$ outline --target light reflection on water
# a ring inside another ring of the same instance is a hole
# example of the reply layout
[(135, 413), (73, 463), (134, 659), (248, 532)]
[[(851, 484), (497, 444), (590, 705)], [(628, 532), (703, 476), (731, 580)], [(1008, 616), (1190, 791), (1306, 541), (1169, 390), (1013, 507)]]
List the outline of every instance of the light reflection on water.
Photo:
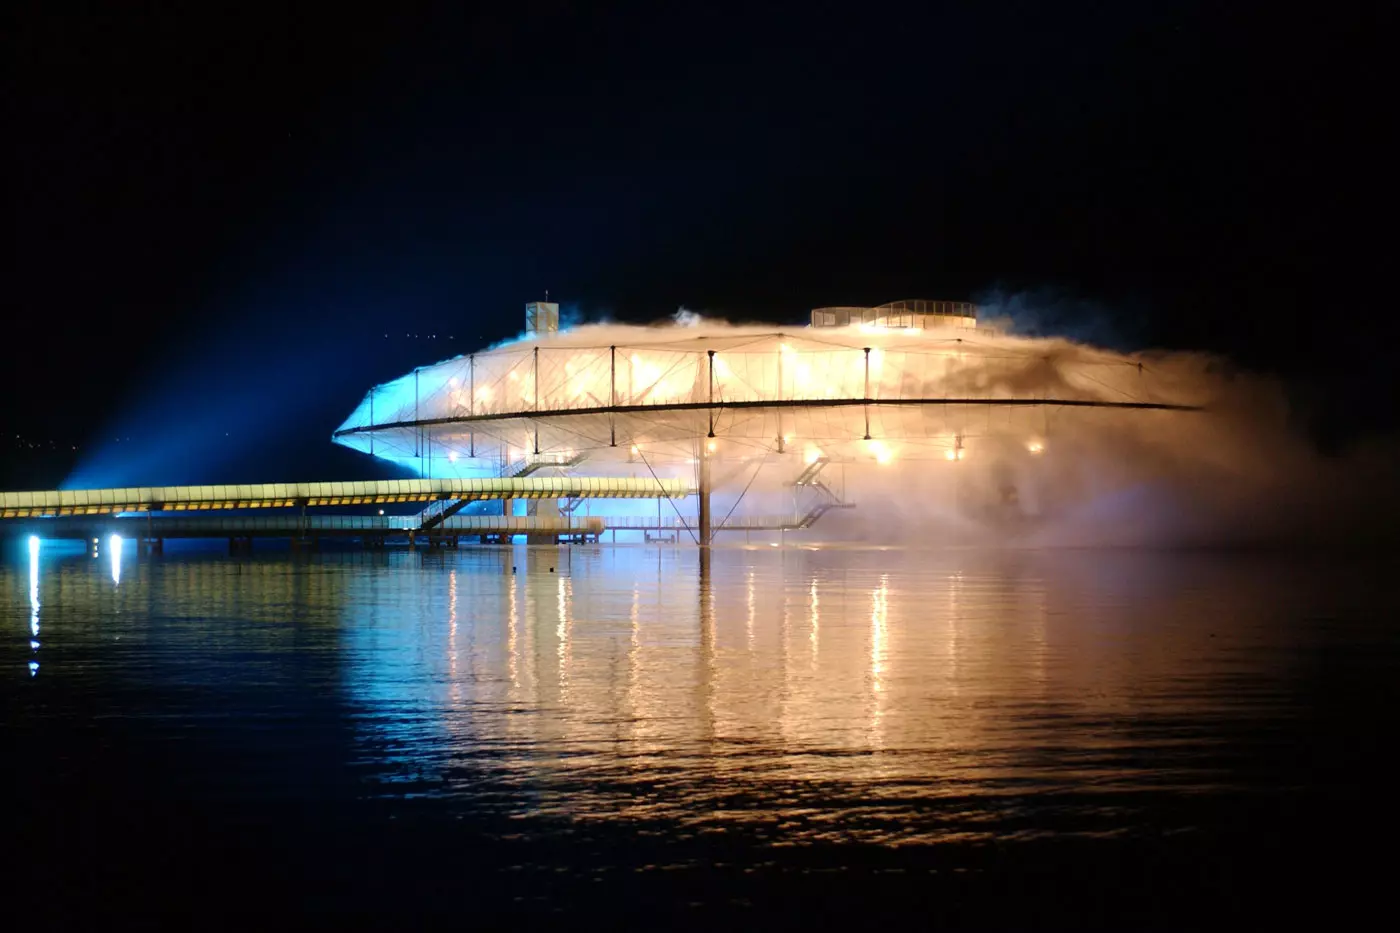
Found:
[[(305, 755), (354, 778), (348, 796), (432, 797), (465, 811), (577, 822), (662, 822), (694, 833), (755, 832), (772, 843), (844, 841), (906, 842), (1133, 832), (1144, 828), (1156, 797), (1273, 792), (1303, 779), (1272, 764), (1280, 738), (1306, 707), (1311, 658), (1342, 643), (1394, 657), (1393, 595), (1345, 598), (1347, 571), (1260, 559), (1181, 555), (809, 549), (716, 550), (706, 567), (691, 549), (518, 548), (433, 554), (325, 555), (307, 561), (171, 558), (97, 570), (87, 561), (33, 554), (27, 570), (0, 573), (0, 605), (17, 623), (0, 656), (11, 670), (35, 658), (41, 594), (45, 613), (44, 675), (27, 687), (84, 696), (154, 740), (190, 741), (192, 723), (208, 748), (236, 741), (248, 749), (237, 780), (312, 794), (328, 771), (288, 766)], [(209, 767), (202, 787), (233, 780)], [(194, 755), (183, 766), (207, 769)]]

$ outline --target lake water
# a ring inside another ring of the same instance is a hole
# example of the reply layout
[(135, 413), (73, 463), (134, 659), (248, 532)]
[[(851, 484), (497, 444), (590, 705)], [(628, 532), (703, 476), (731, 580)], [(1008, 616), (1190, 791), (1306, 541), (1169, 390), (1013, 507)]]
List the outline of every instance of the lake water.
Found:
[(203, 920), (276, 904), (392, 923), (431, 913), (465, 923), (564, 916), (615, 925), (842, 922), (1177, 928), (1314, 911), (1344, 924), (1385, 893), (1396, 824), (1388, 750), (1400, 721), (1400, 601), (1395, 560), (1196, 553), (719, 548), (704, 567), (695, 548), (585, 547), (230, 557), (208, 552), (113, 560), (46, 544), (32, 565), (20, 544), (0, 567), (0, 690), (6, 770), (19, 781), (8, 797), (9, 880), (32, 920), (72, 921), (77, 910), (156, 914), (195, 909)]

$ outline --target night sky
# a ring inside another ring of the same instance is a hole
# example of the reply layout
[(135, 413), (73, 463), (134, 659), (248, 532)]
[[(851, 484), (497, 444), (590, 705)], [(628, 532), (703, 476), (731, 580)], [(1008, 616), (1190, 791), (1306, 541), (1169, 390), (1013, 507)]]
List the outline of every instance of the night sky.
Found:
[(383, 475), (381, 466), (329, 444), (330, 433), (373, 383), (516, 333), (527, 301), (548, 295), (587, 317), (650, 322), (683, 306), (736, 319), (801, 323), (812, 306), (1018, 294), (1052, 326), (1120, 344), (1213, 350), (1286, 379), (1309, 431), (1328, 449), (1394, 428), (1395, 370), (1372, 328), (1388, 312), (1389, 210), (1381, 203), (1385, 124), (1381, 5), (1249, 11), (1225, 4), (971, 4), (958, 13), (815, 2), (791, 6), (505, 4), (369, 16), (334, 7), (212, 13), (202, 4), (74, 15), (64, 5), (27, 3), (6, 32), (9, 226), (0, 458), (5, 485), (54, 484), (70, 474), (93, 482), (270, 481)]

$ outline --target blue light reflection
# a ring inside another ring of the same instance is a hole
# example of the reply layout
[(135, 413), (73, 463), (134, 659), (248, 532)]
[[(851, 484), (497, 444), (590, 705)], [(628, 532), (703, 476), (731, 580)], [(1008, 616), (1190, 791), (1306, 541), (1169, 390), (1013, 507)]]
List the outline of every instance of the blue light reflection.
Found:
[(30, 559), (29, 572), (31, 616), (30, 621), (31, 635), (36, 638), (39, 634), (39, 612), (40, 608), (39, 589), (39, 559), (40, 541), (37, 536), (32, 536), (29, 540), (29, 555)]
[(117, 534), (112, 534), (108, 542), (111, 559), (111, 572), (114, 584), (120, 585), (121, 569), (121, 563), (122, 537)]
[[(39, 585), (39, 563), (40, 539), (36, 536), (31, 536), (28, 543), (29, 555), (29, 578), (31, 650), (36, 652), (41, 645), (38, 638), (40, 631), (39, 614), (40, 608)], [(30, 660), (28, 665), (31, 677), (36, 676), (39, 666), (38, 660)]]

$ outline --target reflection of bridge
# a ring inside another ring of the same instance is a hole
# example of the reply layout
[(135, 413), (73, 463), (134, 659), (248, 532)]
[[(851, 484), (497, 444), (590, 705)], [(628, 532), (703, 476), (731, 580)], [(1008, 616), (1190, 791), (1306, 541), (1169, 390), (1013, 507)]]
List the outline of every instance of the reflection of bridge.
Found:
[[(486, 542), (506, 542), (520, 534), (534, 541), (598, 541), (609, 531), (644, 532), (664, 540), (682, 541), (696, 534), (696, 516), (548, 516), (454, 515), (428, 529), (421, 526), (418, 515), (381, 516), (305, 515), (290, 511), (255, 516), (181, 513), (156, 513), (23, 519), (11, 520), (0, 527), (18, 536), (34, 535), (45, 539), (104, 540), (113, 533), (127, 540), (158, 542), (167, 539), (228, 539), (243, 548), (254, 538), (290, 539), (295, 545), (314, 545), (321, 539), (358, 539), (368, 546), (383, 546), (387, 541), (455, 547), (462, 537)], [(735, 516), (713, 531), (739, 533), (797, 531), (813, 524), (806, 515)]]
[(241, 516), (179, 513), (109, 516), (67, 516), (58, 518), (18, 520), (6, 524), (6, 531), (49, 539), (100, 540), (113, 533), (140, 542), (148, 540), (157, 551), (165, 539), (200, 538), (228, 538), (233, 549), (246, 548), (254, 538), (289, 538), (295, 547), (316, 545), (322, 538), (358, 539), (367, 546), (382, 546), (389, 540), (405, 541), (411, 545), (424, 540), (431, 546), (457, 546), (460, 537), (497, 542), (522, 535), (554, 542), (597, 540), (607, 526), (603, 518), (563, 516), (455, 516), (428, 534), (419, 529), (417, 516), (304, 515), (286, 511), (273, 515)]

